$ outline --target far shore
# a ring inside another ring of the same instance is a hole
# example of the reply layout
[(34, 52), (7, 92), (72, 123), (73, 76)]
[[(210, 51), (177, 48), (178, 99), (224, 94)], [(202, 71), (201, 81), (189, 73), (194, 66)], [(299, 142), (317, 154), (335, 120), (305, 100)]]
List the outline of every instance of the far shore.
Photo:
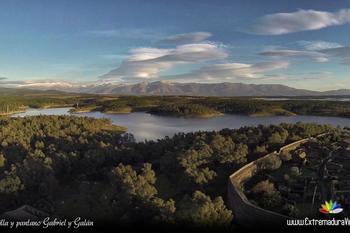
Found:
[[(222, 116), (230, 113), (225, 113), (219, 112), (197, 115), (180, 115), (168, 113), (156, 113), (148, 111), (133, 111), (133, 109), (125, 109), (121, 111), (104, 111), (96, 110), (99, 108), (95, 108), (77, 109), (75, 108), (70, 105), (68, 106), (61, 106), (63, 105), (58, 106), (50, 105), (51, 106), (46, 106), (38, 108), (28, 107), (24, 109), (18, 111), (14, 111), (6, 113), (0, 113), (0, 116), (10, 116), (15, 114), (24, 113), (29, 109), (34, 109), (39, 110), (43, 109), (64, 108), (70, 107), (69, 113), (74, 114), (78, 114), (94, 112), (98, 112), (108, 114), (116, 114), (114, 115), (123, 114), (128, 114), (134, 112), (145, 112), (149, 113), (153, 115), (173, 117), (188, 118), (199, 118), (197, 119), (206, 118), (212, 118)], [(278, 116), (294, 116), (298, 115), (290, 112), (286, 112), (274, 111), (272, 112), (260, 112), (252, 114), (246, 116), (253, 117), (257, 117)]]
[[(94, 112), (98, 112), (106, 114), (115, 115), (121, 114), (122, 115), (128, 114), (136, 112), (142, 112), (151, 114), (157, 116), (164, 116), (180, 118), (189, 118), (198, 119), (213, 118), (225, 115), (239, 115), (257, 118), (262, 117), (272, 117), (276, 116), (291, 117), (301, 115), (288, 111), (279, 109), (275, 109), (271, 111), (266, 111), (258, 112), (253, 114), (227, 113), (218, 112), (199, 115), (182, 115), (167, 113), (157, 113), (144, 109), (130, 109), (123, 111), (101, 111), (97, 108), (85, 109), (78, 109), (78, 110), (70, 105), (59, 106), (55, 106), (51, 105), (52, 106), (47, 106), (38, 108), (28, 107), (26, 109), (22, 109), (17, 111), (13, 111), (5, 113), (0, 113), (0, 117), (6, 117), (11, 116), (17, 114), (25, 113), (29, 109), (42, 110), (46, 109), (63, 108), (70, 108), (69, 113), (74, 114), (80, 114)], [(331, 115), (321, 115), (305, 114), (304, 116), (316, 116), (350, 118), (350, 116), (345, 115), (341, 116)]]
[(10, 116), (15, 114), (24, 113), (28, 110), (26, 108), (25, 110), (13, 111), (4, 113), (0, 113), (0, 116)]

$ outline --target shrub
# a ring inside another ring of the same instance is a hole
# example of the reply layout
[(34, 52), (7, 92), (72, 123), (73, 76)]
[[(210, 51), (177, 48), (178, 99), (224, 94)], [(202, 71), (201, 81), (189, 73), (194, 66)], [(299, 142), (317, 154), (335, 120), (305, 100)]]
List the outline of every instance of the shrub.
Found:
[(294, 166), (290, 168), (290, 175), (293, 177), (297, 177), (301, 175), (300, 169), (298, 167)]
[(280, 159), (283, 161), (290, 161), (292, 159), (292, 155), (287, 151), (282, 151), (279, 155)]
[(257, 164), (260, 169), (267, 170), (275, 170), (281, 167), (282, 162), (278, 155), (274, 154), (270, 156), (263, 159), (257, 162), (259, 163)]

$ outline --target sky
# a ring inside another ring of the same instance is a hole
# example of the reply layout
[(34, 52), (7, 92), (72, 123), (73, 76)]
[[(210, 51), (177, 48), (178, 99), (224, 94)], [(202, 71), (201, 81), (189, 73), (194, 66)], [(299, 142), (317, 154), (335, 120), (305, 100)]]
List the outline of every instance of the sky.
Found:
[(111, 82), (120, 83), (131, 83), (159, 81), (213, 83), (224, 82), (264, 84), (283, 84), (293, 87), (314, 90), (325, 90), (350, 88), (350, 80), (348, 76), (350, 69), (350, 1), (346, 0), (297, 0), (293, 1), (281, 0), (126, 0), (62, 0), (58, 1), (36, 0), (0, 0), (0, 85), (12, 85), (23, 86), (37, 84), (67, 83), (90, 84)]

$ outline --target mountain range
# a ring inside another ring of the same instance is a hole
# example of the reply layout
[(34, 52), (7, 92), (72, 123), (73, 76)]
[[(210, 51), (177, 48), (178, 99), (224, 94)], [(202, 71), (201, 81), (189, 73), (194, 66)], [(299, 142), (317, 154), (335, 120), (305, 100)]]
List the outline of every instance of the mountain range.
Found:
[(322, 91), (314, 91), (294, 88), (278, 84), (259, 84), (227, 83), (179, 83), (164, 81), (158, 81), (154, 82), (145, 82), (134, 84), (115, 84), (111, 83), (80, 85), (81, 84), (57, 83), (49, 85), (45, 84), (41, 85), (40, 84), (25, 86), (21, 87), (33, 90), (51, 90), (80, 93), (101, 94), (134, 95), (176, 95), (199, 96), (318, 96), (325, 95), (329, 96), (342, 95), (350, 95), (350, 89), (343, 89), (320, 92)]

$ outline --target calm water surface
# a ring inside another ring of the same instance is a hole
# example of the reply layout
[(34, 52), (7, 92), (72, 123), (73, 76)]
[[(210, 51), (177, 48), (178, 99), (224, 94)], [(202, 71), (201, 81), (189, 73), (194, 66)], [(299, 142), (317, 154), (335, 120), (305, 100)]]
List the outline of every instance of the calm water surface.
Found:
[[(290, 123), (295, 123), (299, 121), (311, 123), (328, 124), (344, 127), (345, 126), (350, 126), (350, 118), (313, 116), (279, 116), (257, 117), (252, 117), (241, 115), (225, 115), (212, 118), (202, 118), (198, 119), (188, 118), (182, 118), (152, 115), (144, 112), (138, 112), (127, 114), (108, 114), (97, 112), (93, 112), (89, 113), (85, 113), (73, 114), (80, 116), (85, 116), (97, 118), (106, 118), (111, 119), (114, 124), (124, 126), (128, 128), (128, 132), (133, 134), (138, 141), (159, 139), (165, 136), (171, 136), (179, 132), (205, 131), (208, 130), (219, 130), (225, 128), (239, 128), (243, 126), (252, 126), (260, 124), (278, 124), (283, 122)], [(69, 110), (71, 108), (55, 108), (51, 109), (29, 109), (24, 113), (15, 114), (14, 117), (19, 117), (37, 115), (70, 115)]]

